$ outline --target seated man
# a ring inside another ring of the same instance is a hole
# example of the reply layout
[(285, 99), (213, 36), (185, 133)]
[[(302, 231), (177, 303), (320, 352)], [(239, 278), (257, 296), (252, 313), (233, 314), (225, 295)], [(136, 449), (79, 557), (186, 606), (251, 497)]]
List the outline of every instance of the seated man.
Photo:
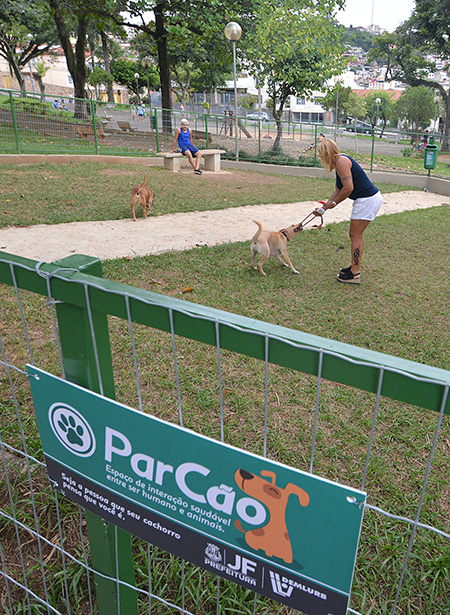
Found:
[(196, 148), (192, 143), (192, 137), (188, 125), (188, 120), (184, 117), (181, 121), (181, 127), (176, 129), (172, 148), (172, 152), (174, 152), (178, 141), (178, 147), (181, 153), (187, 156), (189, 162), (193, 168), (195, 174), (202, 174), (199, 168), (202, 156), (201, 151)]
[(61, 108), (59, 103), (58, 100), (55, 100), (53, 104), (53, 106), (55, 109), (59, 109)]

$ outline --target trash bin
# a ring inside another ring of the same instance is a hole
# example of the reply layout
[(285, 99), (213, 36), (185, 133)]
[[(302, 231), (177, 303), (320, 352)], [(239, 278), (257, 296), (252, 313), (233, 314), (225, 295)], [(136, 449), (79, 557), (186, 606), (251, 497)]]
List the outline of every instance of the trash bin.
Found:
[(431, 135), (429, 143), (425, 146), (424, 167), (426, 169), (435, 169), (437, 164), (437, 160), (439, 148), (434, 142), (435, 138)]

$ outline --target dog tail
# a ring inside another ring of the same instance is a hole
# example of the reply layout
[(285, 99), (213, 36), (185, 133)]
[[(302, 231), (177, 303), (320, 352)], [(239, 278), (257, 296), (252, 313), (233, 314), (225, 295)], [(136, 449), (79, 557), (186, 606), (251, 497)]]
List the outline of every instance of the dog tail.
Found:
[(255, 220), (253, 222), (258, 226), (258, 230), (254, 236), (252, 238), (252, 243), (257, 241), (257, 240), (263, 229), (262, 228), (262, 224), (259, 222)]

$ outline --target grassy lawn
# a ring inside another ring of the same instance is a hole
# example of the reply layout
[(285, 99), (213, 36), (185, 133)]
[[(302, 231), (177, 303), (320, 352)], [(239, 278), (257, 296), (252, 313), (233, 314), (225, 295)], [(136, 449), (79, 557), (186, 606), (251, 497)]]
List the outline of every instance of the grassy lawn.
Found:
[[(0, 211), (0, 227), (13, 225), (26, 226), (37, 224), (54, 224), (68, 222), (119, 219), (129, 217), (131, 188), (147, 177), (147, 183), (155, 192), (154, 215), (160, 215), (170, 213), (221, 209), (246, 205), (256, 205), (266, 203), (284, 203), (320, 199), (328, 196), (333, 190), (333, 179), (320, 179), (244, 171), (235, 171), (217, 176), (205, 176), (201, 178), (188, 174), (182, 176), (170, 173), (158, 167), (122, 162), (98, 162), (94, 160), (87, 162), (72, 162), (68, 164), (52, 164), (48, 163), (20, 165), (1, 164), (2, 180), (0, 189), (3, 205)], [(398, 184), (378, 184), (382, 192), (393, 192), (406, 189)]]
[[(348, 221), (302, 232), (289, 246), (290, 258), (301, 274), (294, 275), (272, 258), (265, 266), (266, 278), (249, 268), (249, 242), (200, 247), (189, 251), (103, 262), (105, 278), (301, 331), (450, 370), (449, 316), (450, 306), (450, 205), (380, 217), (367, 229), (361, 286), (339, 285), (335, 279), (339, 267), (349, 265)], [(215, 178), (183, 176), (125, 163), (2, 165), (2, 197), (1, 226), (129, 217), (129, 197), (132, 185), (140, 182), (144, 174), (156, 194), (154, 215), (172, 212), (215, 209), (251, 204), (317, 200), (329, 194), (334, 180), (301, 178), (252, 172), (234, 172)], [(437, 417), (435, 413), (382, 398), (367, 484), (368, 502), (404, 516), (414, 517)], [(315, 471), (325, 478), (359, 486), (375, 398), (326, 381), (322, 384)], [(403, 524), (366, 512), (351, 606), (366, 615), (387, 615), (391, 611), (396, 585), (410, 534)], [(269, 366), (269, 457), (305, 470), (308, 466), (316, 389), (314, 379), (293, 370)], [(264, 367), (255, 360), (223, 353), (225, 441), (261, 455)], [(419, 530), (398, 611), (410, 615), (433, 615), (450, 612), (450, 550), (447, 539)], [(214, 438), (219, 436), (216, 351), (185, 340), (177, 340), (184, 425)], [(144, 406), (163, 419), (177, 422), (177, 401), (173, 373), (170, 335), (138, 326), (134, 332)], [(446, 415), (441, 430), (421, 521), (449, 532), (450, 420)], [(26, 319), (37, 366), (59, 373), (56, 349), (50, 339), (51, 319), (43, 299), (22, 292)], [(110, 330), (118, 401), (138, 407), (127, 324), (111, 317)], [(13, 290), (1, 288), (0, 323), (10, 362), (22, 368), (28, 356)], [(189, 566), (186, 593), (189, 607), (199, 614), (215, 613), (214, 577)], [(154, 592), (165, 591), (178, 605), (180, 562), (156, 550), (153, 578)], [(0, 408), (3, 440), (12, 446), (21, 447), (8, 380), (2, 374)], [(26, 440), (31, 454), (43, 458), (26, 387), (16, 375), (18, 399), (25, 419)], [(224, 584), (224, 596), (229, 612), (253, 613), (253, 595)], [(136, 540), (134, 547), (139, 582), (145, 587), (149, 556), (144, 544)], [(287, 609), (260, 599), (255, 612), (266, 615), (292, 613)], [(38, 516), (53, 518), (56, 511), (43, 486)], [(65, 500), (68, 524), (76, 525), (76, 512)], [(27, 500), (27, 483), (18, 486), (19, 499)], [(378, 186), (385, 192), (404, 189), (401, 185)], [(157, 586), (168, 579), (166, 590)], [(162, 606), (158, 613), (171, 613)]]

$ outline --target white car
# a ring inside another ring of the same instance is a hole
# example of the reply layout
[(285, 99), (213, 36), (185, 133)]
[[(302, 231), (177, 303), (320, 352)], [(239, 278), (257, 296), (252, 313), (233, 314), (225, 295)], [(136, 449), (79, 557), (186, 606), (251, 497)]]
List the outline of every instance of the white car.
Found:
[(258, 112), (255, 112), (248, 115), (247, 116), (246, 120), (257, 121), (259, 118), (263, 121), (268, 121), (270, 120), (269, 115), (265, 112), (261, 112), (260, 116)]

